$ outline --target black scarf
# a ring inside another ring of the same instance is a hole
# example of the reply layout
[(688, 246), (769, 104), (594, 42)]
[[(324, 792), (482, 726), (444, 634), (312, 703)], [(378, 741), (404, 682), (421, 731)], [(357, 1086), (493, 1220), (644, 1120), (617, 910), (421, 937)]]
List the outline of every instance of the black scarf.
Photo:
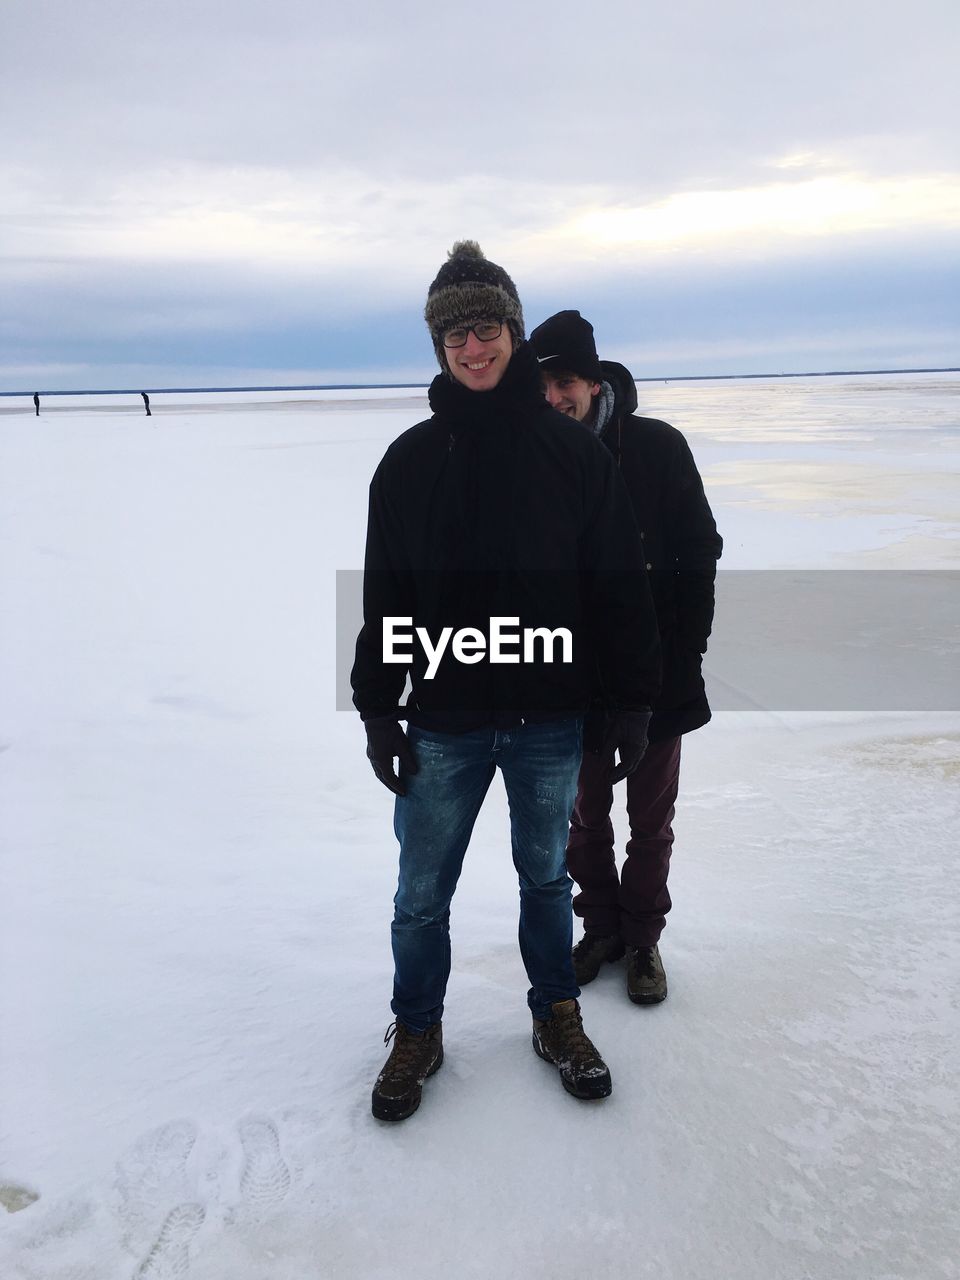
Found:
[(435, 378), (429, 390), (429, 401), (436, 417), (448, 428), (448, 473), (442, 526), (446, 543), (442, 557), (448, 572), (473, 571), (501, 574), (516, 567), (515, 545), (516, 503), (523, 498), (518, 491), (522, 456), (528, 445), (526, 429), (532, 417), (548, 408), (541, 392), (538, 363), (528, 343), (523, 343), (513, 354), (501, 381), (490, 391), (473, 391), (444, 374)]
[(540, 382), (539, 365), (530, 343), (524, 341), (513, 353), (506, 370), (497, 386), (488, 391), (472, 391), (447, 374), (437, 375), (428, 390), (429, 404), (435, 415), (449, 421), (454, 432), (468, 429), (472, 425), (484, 426), (500, 422), (520, 426), (533, 413), (542, 412), (545, 404)]
[[(539, 366), (527, 342), (515, 350), (498, 386), (487, 392), (472, 391), (445, 374), (434, 379), (428, 397), (436, 419), (447, 428), (447, 456), (439, 500), (436, 562), (441, 574), (438, 589), (444, 623), (456, 626), (474, 626), (486, 631), (491, 616), (514, 613), (516, 594), (513, 582), (517, 569), (518, 505), (524, 501), (525, 453), (531, 446), (528, 429), (537, 414), (549, 409), (540, 389)], [(509, 678), (501, 672), (501, 684)]]

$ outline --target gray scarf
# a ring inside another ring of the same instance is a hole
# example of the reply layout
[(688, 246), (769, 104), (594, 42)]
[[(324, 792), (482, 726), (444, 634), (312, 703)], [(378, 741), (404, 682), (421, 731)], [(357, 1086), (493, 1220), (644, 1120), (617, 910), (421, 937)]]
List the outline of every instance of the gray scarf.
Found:
[(613, 389), (608, 382), (604, 381), (600, 383), (600, 390), (596, 398), (595, 411), (595, 416), (592, 428), (595, 434), (599, 437), (613, 416), (615, 397)]

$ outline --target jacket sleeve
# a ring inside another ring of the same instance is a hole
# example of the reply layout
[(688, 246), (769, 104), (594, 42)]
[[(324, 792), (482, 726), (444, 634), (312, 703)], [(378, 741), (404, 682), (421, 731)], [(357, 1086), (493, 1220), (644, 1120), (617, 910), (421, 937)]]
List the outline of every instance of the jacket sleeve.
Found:
[(593, 488), (598, 496), (586, 528), (583, 547), (585, 599), (597, 661), (601, 695), (609, 709), (634, 710), (652, 707), (660, 687), (660, 648), (656, 614), (644, 564), (639, 534), (629, 495), (617, 465), (607, 449), (598, 445), (596, 456), (599, 483)]
[(679, 479), (675, 502), (669, 505), (669, 513), (673, 523), (672, 543), (676, 551), (676, 612), (678, 641), (685, 647), (705, 654), (714, 616), (716, 567), (723, 545), (692, 454), (686, 441), (681, 437), (681, 450), (679, 462)]
[(363, 625), (357, 640), (354, 666), (351, 675), (354, 703), (364, 720), (379, 716), (397, 714), (407, 677), (407, 666), (385, 663), (383, 659), (383, 617), (388, 616), (412, 616), (413, 577), (404, 562), (401, 524), (395, 500), (400, 487), (391, 481), (391, 458), (388, 452), (377, 469), (370, 486), (363, 586)]

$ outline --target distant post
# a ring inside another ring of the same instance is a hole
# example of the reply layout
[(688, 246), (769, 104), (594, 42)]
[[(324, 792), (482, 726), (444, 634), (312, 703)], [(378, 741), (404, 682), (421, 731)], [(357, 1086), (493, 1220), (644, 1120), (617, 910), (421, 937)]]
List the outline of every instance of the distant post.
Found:
[(35, 416), (39, 416), (40, 410), (40, 401), (38, 393), (34, 393), (32, 398), (35, 408)]
[(146, 416), (152, 416), (150, 406), (148, 393), (142, 391), (140, 394), (144, 402), (146, 412)]

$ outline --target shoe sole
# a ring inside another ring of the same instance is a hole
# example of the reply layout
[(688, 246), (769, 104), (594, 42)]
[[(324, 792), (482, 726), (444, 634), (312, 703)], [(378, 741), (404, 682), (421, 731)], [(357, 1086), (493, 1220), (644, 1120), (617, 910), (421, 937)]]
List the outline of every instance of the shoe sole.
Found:
[(645, 995), (635, 994), (628, 991), (628, 996), (631, 1002), (640, 1005), (652, 1005), (662, 1003), (667, 997), (667, 990), (661, 994), (653, 995)]
[[(572, 1096), (580, 1100), (600, 1100), (609, 1096), (612, 1092), (612, 1081), (608, 1070), (606, 1077), (598, 1077), (592, 1083), (583, 1085), (579, 1089), (573, 1085), (560, 1073), (561, 1082), (565, 1090)], [(535, 1032), (532, 1039), (534, 1051), (545, 1062), (559, 1070), (554, 1060), (543, 1050)]]
[[(422, 1099), (422, 1087), (416, 1095), (411, 1104), (405, 1103), (400, 1100), (388, 1100), (380, 1099), (374, 1094), (372, 1101), (372, 1113), (375, 1118), (382, 1121), (397, 1122), (404, 1120), (414, 1114), (419, 1107)], [(443, 1062), (443, 1048), (441, 1047), (437, 1060), (428, 1072), (425, 1079), (429, 1078), (439, 1070)]]

